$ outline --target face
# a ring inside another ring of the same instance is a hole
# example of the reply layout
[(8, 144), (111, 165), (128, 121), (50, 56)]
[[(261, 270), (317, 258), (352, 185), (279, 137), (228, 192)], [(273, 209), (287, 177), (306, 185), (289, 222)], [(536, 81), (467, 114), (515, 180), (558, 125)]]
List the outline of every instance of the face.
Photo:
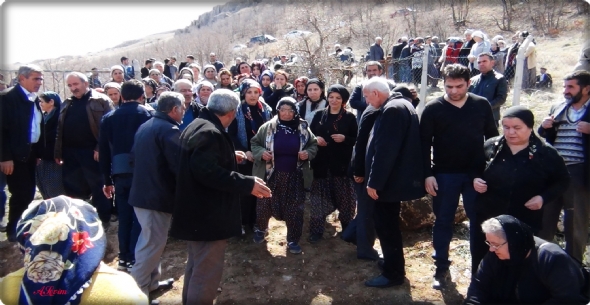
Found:
[(175, 106), (169, 116), (177, 122), (180, 123), (182, 122), (182, 117), (183, 119), (186, 110), (186, 106), (185, 103), (181, 103), (181, 107)]
[(328, 101), (331, 109), (336, 110), (340, 110), (343, 104), (342, 96), (338, 93), (334, 92), (331, 92), (328, 96)]
[(120, 91), (114, 88), (110, 88), (106, 91), (106, 95), (115, 103), (118, 103), (120, 100), (121, 95)]
[(212, 92), (212, 89), (206, 86), (202, 86), (198, 93), (201, 101), (205, 106), (208, 99)]
[(263, 76), (261, 81), (262, 85), (262, 86), (267, 87), (270, 85), (271, 81), (270, 77), (266, 75), (264, 76)]
[(229, 86), (231, 83), (231, 77), (229, 75), (225, 74), (224, 74), (220, 76), (220, 81), (223, 86)]
[(486, 233), (486, 240), (490, 245), (488, 246), (490, 252), (494, 252), (500, 260), (506, 260), (510, 259), (509, 248), (509, 246), (503, 238), (499, 237), (494, 234)]
[(191, 67), (192, 72), (193, 70), (193, 75), (197, 76), (197, 78), (200, 74), (200, 70), (199, 69), (195, 67)]
[(495, 63), (495, 61), (490, 59), (489, 56), (485, 55), (483, 56), (479, 56), (477, 60), (478, 67), (481, 73), (486, 73), (492, 70)]
[(311, 84), (307, 86), (307, 95), (312, 101), (316, 101), (320, 99), (321, 95), (321, 88), (316, 84)]
[(261, 74), (260, 68), (258, 66), (254, 66), (252, 70), (252, 74), (257, 77)]
[(499, 48), (504, 48), (505, 47), (505, 43), (503, 42), (499, 42), (498, 45)]
[(457, 102), (463, 100), (467, 94), (469, 85), (469, 82), (463, 79), (459, 79), (447, 78), (444, 83), (445, 87), (445, 91), (448, 97), (451, 102)]
[(92, 70), (92, 75), (94, 76), (98, 76), (98, 71), (94, 70)]
[(257, 103), (260, 96), (260, 93), (257, 87), (252, 87), (248, 89), (245, 94), (245, 99), (247, 103), (251, 105), (255, 105)]
[(54, 107), (54, 101), (55, 100), (51, 99), (48, 101), (42, 98), (39, 98), (39, 105), (41, 109), (43, 112), (48, 113), (52, 111)]
[(418, 94), (415, 88), (411, 87), (410, 89), (409, 87), (409, 90), (412, 95), (412, 99), (414, 99), (415, 100), (418, 96)]
[(296, 86), (296, 89), (299, 94), (305, 94), (305, 90), (306, 84), (302, 82), (298, 82)]
[(282, 62), (286, 62), (287, 60), (287, 58), (283, 56), (283, 57), (280, 58)]
[(145, 95), (148, 96), (152, 96), (154, 94), (152, 86), (149, 85), (144, 83)]
[(171, 59), (170, 62), (170, 64), (175, 64), (176, 60), (177, 59)]
[(279, 108), (278, 112), (279, 114), (279, 118), (284, 121), (289, 121), (293, 120), (295, 113), (295, 111), (291, 106), (287, 105), (283, 105)]
[(492, 43), (491, 46), (491, 50), (494, 51), (498, 50), (498, 44), (496, 43)]
[(69, 89), (76, 98), (80, 98), (87, 92), (88, 88), (88, 84), (87, 82), (83, 82), (80, 78), (74, 75), (72, 75), (67, 78), (67, 85)]
[(366, 70), (366, 74), (369, 79), (375, 76), (379, 76), (381, 75), (381, 71), (380, 71), (378, 66), (377, 65), (373, 65), (371, 66), (367, 66)]
[(129, 59), (126, 59), (122, 61), (122, 64), (126, 66), (129, 64)]
[(210, 55), (210, 60), (211, 62), (215, 62), (216, 60), (216, 56), (214, 55)]
[(475, 42), (480, 42), (484, 40), (478, 36), (474, 36), (473, 39)]
[(184, 84), (178, 84), (177, 87), (177, 92), (182, 94), (184, 98), (186, 103), (190, 103), (191, 100), (192, 102), (192, 88), (190, 85)]
[(164, 68), (163, 66), (158, 64), (158, 65), (155, 66), (156, 69), (160, 71), (160, 73), (163, 73), (164, 72)]
[(380, 97), (379, 92), (375, 90), (371, 91), (364, 89), (363, 90), (363, 95), (365, 98), (366, 103), (374, 107), (375, 108), (380, 108), (383, 103), (385, 100)]
[(19, 84), (28, 91), (31, 92), (38, 92), (43, 83), (43, 77), (42, 73), (36, 72), (31, 72), (28, 78), (27, 78), (23, 76), (19, 76)]
[(376, 42), (379, 46), (382, 42), (382, 39), (377, 39)]
[(215, 69), (211, 68), (209, 68), (205, 70), (205, 76), (207, 79), (211, 79), (215, 78)]
[(425, 42), (427, 44), (431, 44), (432, 40), (429, 38), (430, 39), (426, 39)]
[[(574, 104), (581, 102), (585, 102), (587, 99), (587, 97), (590, 93), (590, 86), (585, 86), (587, 87), (582, 88), (578, 85), (577, 80), (568, 80), (564, 81), (564, 90), (563, 92), (565, 99)], [(586, 99), (583, 97), (586, 96)]]
[(276, 85), (280, 85), (281, 87), (285, 86), (287, 81), (285, 76), (281, 74), (276, 74), (278, 75), (275, 75), (274, 81)]
[(149, 76), (149, 77), (157, 82), (159, 82), (161, 73), (159, 72), (151, 72)]
[(146, 68), (151, 69), (153, 65), (153, 63), (149, 62), (146, 66)]
[(192, 58), (188, 58), (187, 56), (186, 61), (189, 63), (193, 63), (194, 60)]
[(124, 82), (124, 76), (123, 71), (119, 70), (113, 70), (111, 75), (114, 81), (120, 83), (120, 82)]
[(471, 40), (472, 38), (471, 34), (465, 34), (464, 37), (465, 35), (465, 40), (466, 42)]
[(532, 131), (532, 129), (526, 126), (526, 125), (521, 119), (509, 117), (510, 118), (503, 118), (502, 121), (503, 132), (505, 137), (508, 144), (515, 145), (523, 145), (528, 144)]
[(240, 74), (249, 74), (251, 73), (251, 69), (249, 65), (245, 64), (241, 64), (240, 67)]

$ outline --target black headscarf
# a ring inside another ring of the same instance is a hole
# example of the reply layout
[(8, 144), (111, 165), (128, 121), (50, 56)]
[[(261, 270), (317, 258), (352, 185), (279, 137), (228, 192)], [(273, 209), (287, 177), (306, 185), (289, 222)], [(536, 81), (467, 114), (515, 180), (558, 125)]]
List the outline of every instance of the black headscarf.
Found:
[(337, 84), (333, 84), (335, 85), (330, 86), (327, 92), (328, 97), (330, 93), (334, 92), (338, 93), (342, 97), (343, 103), (344, 106), (347, 102), (350, 96), (350, 94), (348, 90), (343, 85)]
[[(294, 98), (290, 97), (284, 97), (279, 100), (279, 101), (276, 108), (277, 112), (277, 117), (279, 124), (287, 127), (292, 129), (293, 131), (297, 131), (300, 123), (300, 117), (298, 109), (297, 104)], [(281, 120), (280, 117), (279, 110), (282, 105), (287, 105), (291, 107), (294, 112), (294, 116), (292, 120), (288, 121)]]
[(315, 110), (318, 106), (319, 102), (326, 99), (325, 92), (325, 84), (317, 78), (312, 78), (314, 79), (311, 79), (307, 82), (305, 90), (307, 94), (308, 87), (312, 84), (315, 84), (319, 86), (321, 93), (319, 100), (315, 101), (313, 101), (308, 97), (311, 103), (311, 107), (310, 111), (311, 111)]
[(532, 111), (527, 108), (523, 106), (512, 106), (505, 111), (503, 115), (503, 118), (518, 118), (524, 122), (527, 127), (532, 128), (533, 128), (534, 124), (534, 115)]

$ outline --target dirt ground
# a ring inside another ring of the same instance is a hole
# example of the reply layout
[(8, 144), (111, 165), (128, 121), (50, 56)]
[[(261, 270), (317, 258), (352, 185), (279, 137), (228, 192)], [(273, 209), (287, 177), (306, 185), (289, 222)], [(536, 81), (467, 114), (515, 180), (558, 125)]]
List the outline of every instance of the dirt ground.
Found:
[[(224, 271), (216, 304), (315, 304), (461, 304), (469, 284), (470, 272), (470, 259), (467, 229), (463, 224), (456, 225), (454, 237), (451, 246), (451, 272), (452, 282), (446, 289), (439, 291), (431, 288), (431, 278), (434, 272), (430, 229), (403, 233), (407, 280), (402, 286), (382, 289), (364, 287), (364, 281), (380, 274), (376, 263), (357, 259), (355, 246), (339, 239), (341, 228), (335, 214), (329, 215), (323, 240), (314, 245), (307, 243), (307, 213), (301, 245), (304, 253), (297, 255), (286, 252), (286, 228), (284, 223), (271, 219), (266, 244), (254, 244), (251, 231), (244, 236), (231, 239), (226, 253)], [(186, 259), (186, 243), (179, 240), (169, 239), (162, 261), (163, 278), (175, 278), (174, 287), (158, 296), (161, 304), (180, 304)], [(0, 249), (0, 277), (22, 267), (22, 257), (16, 245), (9, 245)], [(107, 233), (109, 241), (105, 261), (112, 267), (117, 267), (117, 223), (113, 223)], [(0, 234), (0, 241), (6, 238)], [(380, 250), (377, 242), (376, 249)]]

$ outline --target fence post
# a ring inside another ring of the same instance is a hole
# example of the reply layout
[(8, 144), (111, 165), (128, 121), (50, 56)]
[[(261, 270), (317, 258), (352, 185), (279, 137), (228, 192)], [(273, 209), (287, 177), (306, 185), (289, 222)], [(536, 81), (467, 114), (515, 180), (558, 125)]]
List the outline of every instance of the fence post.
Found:
[(420, 117), (425, 105), (425, 101), (427, 94), (428, 85), (427, 84), (428, 78), (427, 80), (428, 70), (428, 61), (430, 48), (431, 46), (425, 43), (422, 59), (422, 73), (421, 78), (420, 91), (419, 95), (420, 101), (417, 112)]
[(522, 90), (522, 82), (523, 80), (525, 53), (528, 46), (532, 40), (534, 35), (529, 35), (520, 46), (516, 57), (517, 61), (514, 81), (513, 86), (513, 95), (512, 106), (516, 106), (520, 104), (520, 97)]

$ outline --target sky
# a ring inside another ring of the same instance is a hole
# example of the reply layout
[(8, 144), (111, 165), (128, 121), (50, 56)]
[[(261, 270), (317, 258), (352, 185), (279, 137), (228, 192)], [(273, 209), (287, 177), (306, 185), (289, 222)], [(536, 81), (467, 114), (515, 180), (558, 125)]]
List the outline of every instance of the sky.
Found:
[(2, 38), (0, 54), (3, 54), (2, 63), (28, 62), (39, 59), (51, 58), (67, 55), (83, 55), (115, 46), (125, 41), (142, 38), (148, 35), (184, 28), (200, 15), (211, 10), (215, 6), (228, 1), (205, 2), (201, 1), (181, 2), (164, 1), (152, 2), (143, 1), (135, 3), (131, 1), (100, 2), (96, 1), (56, 2), (51, 1), (32, 3), (0, 0), (1, 8)]

